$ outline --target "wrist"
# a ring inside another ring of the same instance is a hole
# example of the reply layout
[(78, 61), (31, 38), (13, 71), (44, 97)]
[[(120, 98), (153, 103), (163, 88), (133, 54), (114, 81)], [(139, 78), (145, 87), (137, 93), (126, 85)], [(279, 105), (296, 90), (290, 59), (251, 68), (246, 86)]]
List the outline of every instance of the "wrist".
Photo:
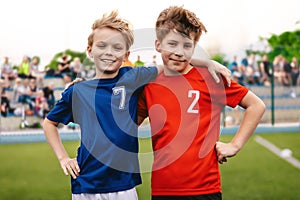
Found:
[(231, 145), (235, 152), (236, 153), (238, 153), (242, 147), (242, 146), (237, 143), (233, 142), (231, 142)]

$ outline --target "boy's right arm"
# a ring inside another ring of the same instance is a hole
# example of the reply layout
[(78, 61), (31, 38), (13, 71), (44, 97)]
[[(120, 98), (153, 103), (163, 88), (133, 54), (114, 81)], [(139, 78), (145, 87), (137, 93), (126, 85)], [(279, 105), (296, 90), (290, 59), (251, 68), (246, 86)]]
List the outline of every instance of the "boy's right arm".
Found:
[(65, 149), (60, 138), (57, 128), (58, 123), (52, 121), (45, 118), (44, 122), (43, 123), (43, 128), (46, 138), (48, 142), (55, 154), (60, 163), (61, 166), (66, 176), (70, 173), (74, 180), (79, 175), (80, 169), (79, 167), (76, 159), (71, 159)]
[(263, 101), (252, 92), (248, 90), (248, 92), (244, 97), (240, 103), (239, 105), (245, 109), (244, 115), (241, 123), (237, 132), (230, 142), (229, 143), (217, 142), (215, 148), (216, 148), (218, 161), (222, 164), (224, 162), (226, 162), (226, 158), (234, 156), (239, 152), (254, 132), (257, 126), (265, 111), (265, 105)]

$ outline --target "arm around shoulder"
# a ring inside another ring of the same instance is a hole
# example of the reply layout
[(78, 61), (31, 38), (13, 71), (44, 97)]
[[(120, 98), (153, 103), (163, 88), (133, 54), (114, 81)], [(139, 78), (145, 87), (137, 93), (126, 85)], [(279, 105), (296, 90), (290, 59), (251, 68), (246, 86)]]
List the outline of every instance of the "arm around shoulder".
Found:
[(202, 67), (207, 67), (208, 70), (217, 83), (221, 82), (218, 76), (218, 72), (219, 73), (226, 79), (228, 87), (229, 86), (231, 85), (231, 73), (229, 69), (225, 66), (213, 60), (205, 59), (192, 59), (191, 64), (197, 67), (197, 66)]

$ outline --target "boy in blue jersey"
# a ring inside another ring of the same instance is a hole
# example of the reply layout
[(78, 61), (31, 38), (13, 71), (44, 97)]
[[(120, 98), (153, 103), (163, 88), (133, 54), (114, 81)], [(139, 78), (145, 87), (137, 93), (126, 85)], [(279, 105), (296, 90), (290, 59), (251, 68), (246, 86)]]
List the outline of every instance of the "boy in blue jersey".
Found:
[[(157, 74), (162, 71), (162, 67), (141, 67), (137, 68), (125, 67), (121, 67), (122, 63), (129, 54), (129, 49), (133, 42), (133, 32), (129, 27), (129, 23), (117, 17), (118, 13), (114, 10), (111, 14), (95, 21), (92, 27), (92, 32), (89, 37), (87, 51), (89, 55), (94, 61), (96, 68), (96, 76), (91, 80), (79, 82), (71, 86), (64, 91), (61, 98), (47, 116), (43, 123), (43, 127), (47, 140), (58, 159), (65, 175), (71, 174), (72, 195), (72, 199), (100, 199), (133, 200), (138, 198), (134, 187), (142, 182), (139, 172), (138, 153), (137, 122), (137, 102), (138, 96), (144, 85), (156, 78)], [(60, 139), (57, 127), (59, 123), (67, 124), (70, 122), (74, 122), (80, 125), (81, 133), (81, 141), (77, 157), (73, 159), (69, 157)], [(230, 74), (216, 63), (204, 61), (198, 61), (203, 65), (210, 65), (210, 69), (215, 69), (228, 77)]]

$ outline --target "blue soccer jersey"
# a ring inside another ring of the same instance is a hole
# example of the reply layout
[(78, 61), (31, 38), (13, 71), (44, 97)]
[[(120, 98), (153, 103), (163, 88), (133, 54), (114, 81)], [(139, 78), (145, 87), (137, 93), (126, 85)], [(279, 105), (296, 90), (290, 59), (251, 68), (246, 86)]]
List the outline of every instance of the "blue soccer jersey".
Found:
[(122, 67), (115, 78), (109, 79), (95, 79), (77, 83), (64, 91), (61, 98), (47, 116), (49, 120), (66, 124), (70, 122), (74, 122), (80, 125), (81, 133), (81, 143), (78, 149), (77, 161), (81, 170), (80, 174), (77, 178), (71, 180), (73, 194), (86, 193), (103, 193), (120, 191), (130, 189), (141, 183), (141, 178), (139, 173), (137, 128), (137, 103), (138, 95), (142, 87), (157, 76), (157, 69), (154, 67), (131, 68), (127, 67)]

